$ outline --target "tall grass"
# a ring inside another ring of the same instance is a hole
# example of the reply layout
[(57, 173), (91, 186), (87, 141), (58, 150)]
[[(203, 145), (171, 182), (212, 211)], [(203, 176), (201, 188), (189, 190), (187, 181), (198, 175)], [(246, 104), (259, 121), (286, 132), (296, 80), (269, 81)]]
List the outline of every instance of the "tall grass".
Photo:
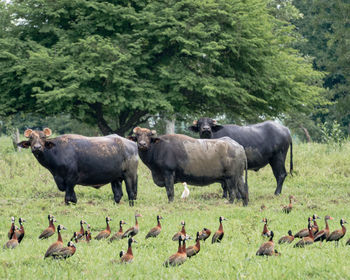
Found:
[[(221, 198), (221, 187), (217, 184), (205, 187), (189, 187), (191, 192), (189, 199), (183, 203), (180, 198), (183, 189), (181, 183), (175, 186), (175, 202), (168, 205), (165, 189), (154, 185), (149, 170), (141, 163), (139, 170), (139, 186), (138, 199), (133, 209), (128, 206), (126, 193), (119, 205), (114, 204), (110, 186), (105, 186), (98, 190), (89, 187), (77, 186), (76, 190), (78, 201), (76, 205), (64, 206), (64, 193), (59, 192), (49, 172), (39, 164), (28, 150), (17, 153), (12, 152), (9, 138), (2, 137), (0, 141), (0, 246), (7, 241), (7, 233), (10, 228), (10, 216), (26, 218), (25, 228), (26, 233), (22, 243), (14, 250), (0, 250), (0, 279), (76, 279), (80, 277), (87, 279), (261, 279), (350, 279), (350, 246), (344, 246), (350, 235), (345, 236), (338, 247), (331, 243), (315, 244), (305, 249), (296, 249), (291, 245), (275, 246), (282, 256), (266, 258), (254, 256), (256, 251), (264, 240), (261, 236), (263, 225), (261, 221), (264, 216), (269, 219), (269, 228), (275, 232), (276, 241), (290, 229), (295, 232), (307, 226), (307, 217), (315, 213), (323, 218), (319, 222), (320, 229), (324, 227), (323, 217), (327, 214), (334, 216), (336, 221), (330, 221), (331, 231), (340, 228), (339, 221), (342, 217), (350, 221), (350, 143), (344, 144), (341, 149), (332, 150), (327, 145), (315, 144), (299, 144), (294, 147), (294, 158), (295, 176), (287, 176), (281, 196), (273, 196), (276, 184), (269, 165), (258, 172), (249, 172), (250, 203), (248, 207), (243, 207), (241, 202), (231, 205)], [(128, 249), (126, 239), (111, 244), (105, 241), (93, 241), (89, 244), (77, 244), (77, 252), (72, 258), (62, 261), (42, 259), (49, 245), (57, 240), (55, 236), (47, 240), (38, 240), (38, 236), (47, 225), (47, 214), (54, 214), (59, 223), (69, 228), (63, 234), (64, 243), (68, 242), (74, 231), (79, 230), (79, 222), (82, 217), (91, 224), (94, 235), (105, 228), (105, 216), (109, 215), (113, 220), (110, 224), (113, 232), (118, 230), (119, 220), (124, 219), (128, 223), (126, 228), (134, 224), (134, 215), (136, 211), (142, 213), (143, 217), (139, 218), (140, 232), (135, 238), (138, 242), (133, 248), (135, 258), (133, 263), (128, 265), (118, 265), (119, 251)], [(221, 244), (211, 244), (209, 239), (201, 245), (201, 250), (198, 255), (186, 261), (182, 266), (174, 268), (165, 268), (161, 264), (177, 250), (177, 242), (171, 241), (172, 234), (180, 230), (180, 221), (185, 219), (187, 232), (193, 237), (204, 227), (210, 228), (214, 233), (218, 227), (218, 220), (221, 215), (228, 219), (224, 224), (225, 235)], [(156, 225), (156, 214), (160, 214), (165, 218), (162, 222), (163, 230), (157, 238), (145, 240), (145, 236), (150, 228)], [(291, 213), (285, 215), (281, 210), (281, 204), (287, 204), (290, 193), (298, 199)], [(263, 203), (268, 208), (262, 212), (259, 208)]]

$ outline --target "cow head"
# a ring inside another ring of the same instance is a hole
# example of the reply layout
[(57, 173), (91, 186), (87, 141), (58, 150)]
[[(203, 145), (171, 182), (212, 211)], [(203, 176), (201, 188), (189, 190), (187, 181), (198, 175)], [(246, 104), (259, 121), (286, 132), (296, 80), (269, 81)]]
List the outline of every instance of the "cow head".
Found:
[(52, 134), (51, 129), (45, 127), (43, 131), (41, 131), (28, 129), (24, 132), (24, 136), (30, 140), (23, 141), (17, 144), (17, 146), (23, 148), (27, 148), (31, 147), (31, 149), (34, 154), (38, 154), (44, 150), (44, 148), (50, 149), (51, 148), (55, 145), (52, 141), (46, 139)]
[(216, 121), (210, 118), (208, 118), (204, 117), (206, 118), (201, 118), (198, 120), (193, 122), (193, 125), (188, 128), (190, 130), (194, 132), (199, 132), (200, 136), (200, 138), (211, 139), (212, 137), (212, 133), (217, 131), (223, 128), (223, 126), (217, 124)]
[(145, 151), (149, 149), (151, 145), (151, 143), (156, 143), (161, 140), (160, 139), (156, 137), (156, 131), (145, 128), (135, 127), (133, 130), (133, 136), (129, 136), (128, 139), (131, 140), (135, 142), (137, 142), (138, 147), (141, 151)]

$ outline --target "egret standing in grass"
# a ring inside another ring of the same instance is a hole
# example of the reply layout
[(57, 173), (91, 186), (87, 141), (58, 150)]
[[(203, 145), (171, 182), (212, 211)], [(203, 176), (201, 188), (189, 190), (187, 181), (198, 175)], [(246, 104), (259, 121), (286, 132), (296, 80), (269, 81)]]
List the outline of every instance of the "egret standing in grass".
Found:
[(188, 190), (187, 183), (185, 182), (183, 183), (184, 189), (184, 190), (181, 196), (182, 201), (183, 200), (186, 200), (190, 193), (189, 188)]

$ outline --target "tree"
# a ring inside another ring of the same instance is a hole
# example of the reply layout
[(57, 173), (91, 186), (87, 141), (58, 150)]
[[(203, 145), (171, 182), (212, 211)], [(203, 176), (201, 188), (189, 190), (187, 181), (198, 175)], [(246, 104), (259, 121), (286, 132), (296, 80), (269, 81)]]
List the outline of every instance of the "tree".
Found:
[(0, 76), (1, 82), (0, 111), (10, 114), (20, 111), (38, 112), (44, 114), (68, 113), (73, 117), (89, 124), (97, 125), (103, 134), (115, 132), (122, 135), (151, 116), (157, 114), (170, 117), (175, 116), (206, 114), (225, 114), (247, 119), (276, 116), (294, 110), (309, 111), (320, 101), (318, 81), (322, 76), (289, 44), (296, 39), (290, 36), (293, 26), (280, 19), (271, 16), (267, 7), (269, 1), (251, 0), (226, 0), (100, 1), (67, 0), (59, 1), (33, 0), (13, 0), (6, 6), (12, 18), (0, 40)]

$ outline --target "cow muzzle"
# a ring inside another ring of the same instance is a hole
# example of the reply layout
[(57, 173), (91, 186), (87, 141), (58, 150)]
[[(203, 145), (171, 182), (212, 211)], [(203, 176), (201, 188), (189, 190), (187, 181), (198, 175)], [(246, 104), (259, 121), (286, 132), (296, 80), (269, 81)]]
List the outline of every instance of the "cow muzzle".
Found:
[(39, 144), (35, 144), (32, 148), (32, 152), (34, 153), (42, 151), (42, 146)]
[(148, 149), (147, 144), (146, 142), (142, 140), (142, 142), (141, 140), (138, 144), (139, 149), (142, 150), (147, 150)]

